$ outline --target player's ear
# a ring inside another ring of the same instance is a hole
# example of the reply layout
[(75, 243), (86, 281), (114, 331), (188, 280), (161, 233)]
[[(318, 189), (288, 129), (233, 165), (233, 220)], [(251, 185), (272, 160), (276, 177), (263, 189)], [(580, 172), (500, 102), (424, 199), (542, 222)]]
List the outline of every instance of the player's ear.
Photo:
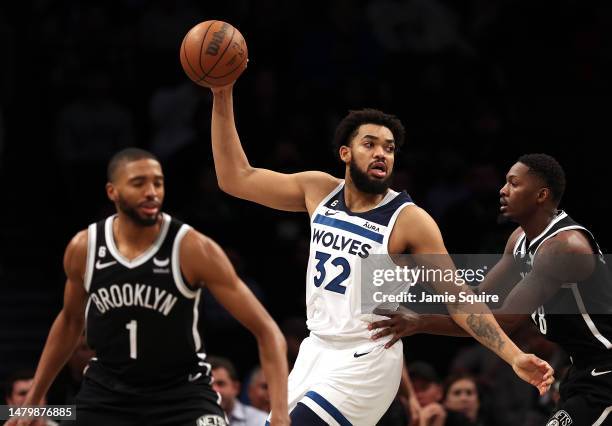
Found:
[(339, 150), (339, 154), (341, 161), (347, 164), (351, 161), (351, 151), (349, 147), (345, 145), (342, 145)]
[(111, 182), (107, 182), (105, 187), (107, 195), (107, 196), (112, 202), (116, 202), (117, 198), (117, 192), (114, 186)]
[(537, 195), (537, 199), (536, 199), (538, 203), (542, 203), (551, 198), (552, 195), (549, 188), (544, 187), (539, 190)]

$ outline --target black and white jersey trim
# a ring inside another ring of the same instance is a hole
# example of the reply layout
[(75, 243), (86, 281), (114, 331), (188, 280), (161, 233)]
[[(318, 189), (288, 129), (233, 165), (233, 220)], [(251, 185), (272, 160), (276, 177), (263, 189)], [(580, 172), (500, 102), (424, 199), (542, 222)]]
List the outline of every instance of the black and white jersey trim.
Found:
[(590, 331), (597, 340), (603, 344), (606, 349), (612, 349), (612, 343), (600, 332), (592, 319), (588, 313), (579, 289), (577, 283), (572, 283), (570, 285), (574, 298), (582, 317)]
[(184, 237), (191, 228), (189, 225), (183, 224), (177, 233), (177, 234), (173, 243), (172, 252), (172, 262), (171, 260), (173, 278), (178, 290), (187, 298), (192, 299), (196, 297), (198, 292), (190, 289), (186, 284), (183, 279), (180, 266), (180, 245)]
[(172, 256), (171, 265), (173, 278), (177, 288), (183, 296), (189, 299), (194, 299), (192, 333), (196, 352), (201, 349), (201, 338), (198, 330), (199, 308), (201, 289), (195, 290), (190, 289), (184, 281), (181, 270), (180, 253), (180, 248), (182, 240), (188, 232), (192, 229), (189, 225), (183, 224), (177, 233), (173, 244), (171, 258)]
[(86, 266), (84, 278), (84, 287), (86, 292), (89, 292), (90, 287), (93, 274), (94, 264), (96, 255), (95, 251), (96, 243), (96, 236), (97, 232), (95, 223), (88, 226), (88, 238), (87, 249)]
[(133, 269), (147, 262), (160, 248), (167, 234), (171, 221), (170, 216), (165, 213), (162, 213), (163, 217), (161, 229), (157, 239), (147, 250), (132, 260), (129, 260), (122, 255), (117, 248), (114, 240), (113, 229), (113, 222), (116, 217), (116, 215), (111, 216), (105, 220), (105, 237), (109, 252), (118, 262), (129, 269)]
[(602, 413), (598, 419), (593, 423), (593, 426), (599, 426), (603, 425), (604, 422), (612, 410), (612, 406), (608, 406)]

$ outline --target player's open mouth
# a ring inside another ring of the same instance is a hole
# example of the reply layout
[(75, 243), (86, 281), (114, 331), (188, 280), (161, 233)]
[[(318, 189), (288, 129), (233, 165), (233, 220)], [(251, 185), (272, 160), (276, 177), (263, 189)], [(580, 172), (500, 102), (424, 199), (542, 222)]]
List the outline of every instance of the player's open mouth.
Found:
[(378, 178), (385, 178), (387, 174), (387, 168), (384, 162), (375, 162), (371, 164), (368, 170), (368, 173)]
[(500, 211), (505, 212), (503, 211), (507, 210), (508, 206), (507, 202), (504, 198), (500, 198)]
[(155, 203), (148, 203), (148, 202), (140, 205), (139, 207), (142, 212), (148, 215), (152, 215), (156, 214), (159, 210), (159, 204)]

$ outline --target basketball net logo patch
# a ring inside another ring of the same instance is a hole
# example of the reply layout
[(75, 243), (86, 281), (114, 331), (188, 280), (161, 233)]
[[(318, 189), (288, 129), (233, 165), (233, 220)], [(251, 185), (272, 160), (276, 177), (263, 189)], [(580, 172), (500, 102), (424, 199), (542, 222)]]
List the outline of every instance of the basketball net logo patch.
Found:
[(197, 419), (196, 425), (199, 426), (227, 426), (226, 420), (217, 415), (206, 415)]
[(573, 422), (572, 418), (570, 416), (567, 412), (563, 410), (560, 410), (555, 413), (553, 417), (546, 425), (547, 426), (570, 426)]

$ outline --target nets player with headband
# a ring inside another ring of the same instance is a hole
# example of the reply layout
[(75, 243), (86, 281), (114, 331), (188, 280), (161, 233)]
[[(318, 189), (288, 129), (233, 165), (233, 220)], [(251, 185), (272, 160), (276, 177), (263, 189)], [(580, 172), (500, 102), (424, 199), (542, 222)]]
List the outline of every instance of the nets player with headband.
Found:
[(85, 325), (89, 344), (96, 352), (86, 371), (81, 391), (77, 396), (76, 425), (227, 425), (225, 415), (219, 405), (220, 396), (211, 389), (211, 376), (198, 327), (198, 310), (201, 287), (206, 286), (220, 303), (257, 337), (262, 366), (268, 379), (272, 405), (278, 413), (271, 422), (277, 425), (288, 425), (286, 344), (278, 327), (263, 307), (237, 275), (223, 251), (214, 241), (161, 211), (164, 194), (164, 178), (160, 164), (150, 152), (129, 148), (115, 154), (108, 166), (107, 196), (115, 203), (117, 213), (88, 227), (73, 238), (65, 252), (64, 265), (67, 276), (63, 308), (51, 328), (26, 404), (36, 405), (72, 352)]
[[(565, 174), (559, 163), (551, 156), (544, 154), (528, 154), (520, 157), (507, 173), (505, 185), (500, 190), (501, 216), (520, 225), (509, 237), (502, 259), (489, 271), (479, 289), (488, 293), (507, 294), (502, 308), (495, 312), (502, 326), (509, 331), (531, 318), (540, 331), (550, 340), (560, 345), (570, 357), (572, 366), (560, 386), (560, 401), (546, 425), (553, 426), (612, 425), (612, 316), (612, 280), (604, 258), (592, 233), (577, 223), (565, 212), (558, 209), (565, 187)], [(372, 325), (376, 328), (385, 327), (377, 336), (395, 335), (389, 345), (402, 336), (418, 333), (465, 335), (450, 319), (441, 315), (413, 317), (399, 315)]]
[[(284, 174), (251, 166), (242, 147), (234, 122), (232, 86), (213, 88), (212, 139), (214, 161), (220, 187), (229, 194), (280, 210), (309, 213), (312, 233), (306, 285), (307, 320), (310, 335), (301, 345), (299, 354), (289, 378), (289, 404), (292, 425), (374, 425), (386, 411), (396, 394), (400, 381), (403, 356), (401, 344), (384, 350), (384, 344), (372, 341), (367, 321), (378, 317), (370, 314), (361, 316), (359, 284), (354, 272), (359, 260), (372, 254), (427, 253), (447, 254), (438, 227), (428, 214), (414, 204), (406, 192), (397, 192), (389, 189), (396, 149), (403, 144), (404, 128), (397, 118), (376, 110), (353, 111), (341, 121), (336, 131), (335, 142), (340, 159), (345, 165), (345, 177), (340, 179), (319, 171)], [(454, 314), (460, 325), (512, 365), (520, 376), (544, 391), (552, 381), (552, 369), (543, 361), (532, 355), (524, 354), (508, 339), (490, 314)]]

